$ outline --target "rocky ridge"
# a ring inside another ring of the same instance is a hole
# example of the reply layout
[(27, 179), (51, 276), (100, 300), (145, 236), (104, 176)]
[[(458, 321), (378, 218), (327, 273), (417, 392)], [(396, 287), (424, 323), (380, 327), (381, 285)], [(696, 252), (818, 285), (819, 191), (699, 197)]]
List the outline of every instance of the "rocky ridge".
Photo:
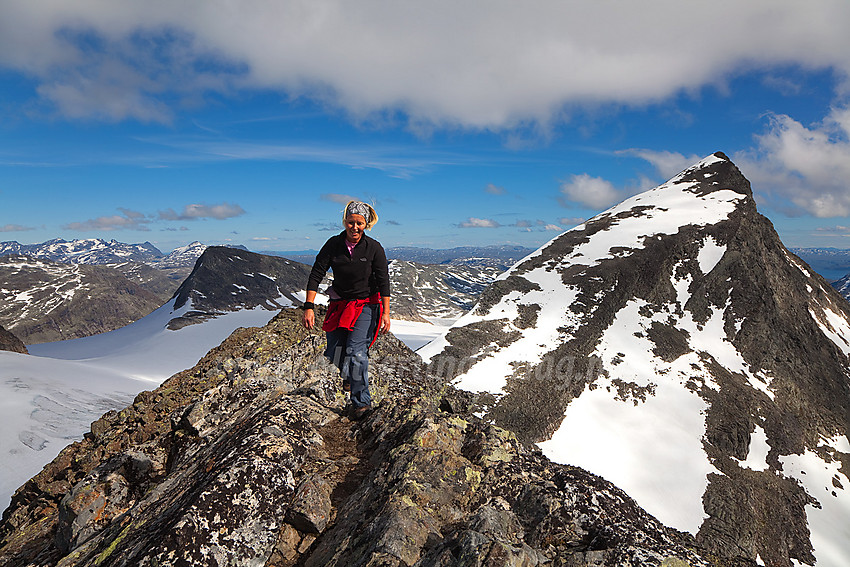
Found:
[(550, 463), (538, 450), (522, 445), (513, 434), (469, 415), (467, 396), (426, 375), (419, 359), (391, 335), (382, 337), (372, 352), (372, 377), (377, 409), (361, 423), (347, 421), (336, 372), (322, 359), (323, 336), (300, 328), (300, 311), (285, 309), (264, 328), (240, 329), (190, 370), (175, 375), (156, 390), (140, 394), (131, 406), (95, 421), (85, 439), (66, 448), (55, 461), (17, 491), (0, 524), (0, 565), (253, 565), (284, 566), (613, 565), (700, 566), (755, 565), (745, 560), (719, 560), (699, 549), (694, 538), (663, 526), (612, 484), (581, 469)]
[(783, 246), (770, 222), (757, 212), (748, 181), (724, 154), (712, 155), (654, 190), (636, 196), (555, 239), (501, 276), (485, 291), (474, 311), (460, 320), (444, 339), (418, 351), (430, 359), (432, 371), (477, 394), (475, 407), (489, 419), (542, 446), (549, 455), (579, 464), (616, 482), (647, 508), (679, 517), (680, 529), (692, 530), (701, 545), (722, 557), (743, 556), (777, 566), (799, 564), (841, 566), (850, 561), (848, 533), (834, 527), (850, 524), (847, 487), (850, 482), (850, 306), (822, 279)]

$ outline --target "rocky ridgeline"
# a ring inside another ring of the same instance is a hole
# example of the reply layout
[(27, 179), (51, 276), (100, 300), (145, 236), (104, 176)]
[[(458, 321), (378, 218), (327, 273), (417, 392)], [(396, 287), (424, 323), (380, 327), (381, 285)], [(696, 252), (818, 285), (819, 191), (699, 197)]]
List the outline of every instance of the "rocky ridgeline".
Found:
[(131, 406), (95, 421), (84, 440), (71, 445), (15, 494), (0, 526), (0, 566), (35, 565), (265, 565), (269, 566), (624, 565), (698, 566), (754, 564), (749, 562), (717, 561), (699, 552), (693, 537), (662, 526), (613, 485), (580, 469), (548, 462), (537, 449), (523, 446), (513, 434), (467, 414), (467, 396), (427, 376), (418, 357), (390, 334), (373, 347), (371, 373), (377, 409), (361, 423), (348, 421), (336, 371), (322, 359), (323, 335), (300, 328), (300, 312), (286, 309), (262, 329), (240, 329), (191, 369), (173, 376), (154, 391), (141, 393)]

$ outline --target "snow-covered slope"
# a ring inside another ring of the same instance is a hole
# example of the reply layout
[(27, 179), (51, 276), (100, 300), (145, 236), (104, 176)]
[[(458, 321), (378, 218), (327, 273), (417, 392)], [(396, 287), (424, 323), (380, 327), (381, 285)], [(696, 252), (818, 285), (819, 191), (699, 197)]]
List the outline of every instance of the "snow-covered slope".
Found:
[(551, 459), (580, 466), (615, 482), (664, 523), (695, 534), (699, 543), (722, 557), (743, 557), (772, 565), (813, 564), (837, 567), (850, 564), (850, 364), (850, 307), (824, 280), (783, 247), (769, 221), (757, 213), (748, 182), (723, 154), (714, 154), (655, 189), (632, 198), (556, 238), (493, 282), (472, 312), (460, 319), (446, 335), (419, 350), (435, 374), (451, 377), (462, 388), (478, 393), (481, 412), (539, 445)]
[(203, 253), (207, 246), (198, 241), (195, 241), (185, 246), (175, 248), (171, 253), (152, 263), (157, 267), (161, 269), (167, 269), (176, 267), (193, 266), (195, 262)]

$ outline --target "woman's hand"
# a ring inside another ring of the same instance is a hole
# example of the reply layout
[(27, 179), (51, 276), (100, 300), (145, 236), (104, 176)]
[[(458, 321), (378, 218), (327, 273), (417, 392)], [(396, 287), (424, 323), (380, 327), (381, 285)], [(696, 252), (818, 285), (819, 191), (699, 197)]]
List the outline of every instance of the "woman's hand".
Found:
[(382, 313), (381, 319), (381, 323), (380, 332), (385, 333), (389, 332), (391, 325), (390, 314), (386, 311)]
[(302, 323), (306, 329), (312, 329), (315, 324), (315, 313), (313, 309), (304, 309), (302, 317)]

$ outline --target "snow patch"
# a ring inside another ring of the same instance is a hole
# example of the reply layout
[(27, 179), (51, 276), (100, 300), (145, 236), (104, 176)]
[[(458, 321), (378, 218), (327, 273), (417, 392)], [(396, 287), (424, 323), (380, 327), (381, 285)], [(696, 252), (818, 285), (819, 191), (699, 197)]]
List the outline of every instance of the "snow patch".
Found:
[(740, 466), (744, 468), (748, 468), (755, 471), (764, 471), (770, 469), (766, 461), (770, 448), (768, 442), (766, 433), (760, 425), (756, 424), (754, 431), (751, 435), (750, 445), (748, 451), (745, 461), (739, 461)]
[[(814, 552), (818, 566), (837, 567), (846, 567), (850, 553), (850, 480), (841, 471), (841, 461), (835, 458), (828, 461), (823, 459), (815, 452), (807, 450), (801, 455), (780, 456), (785, 475), (798, 481), (818, 502), (820, 507), (808, 505), (806, 511)], [(834, 451), (836, 446), (849, 449), (846, 436), (838, 436), (828, 440), (818, 448), (829, 453)]]
[(709, 274), (720, 260), (725, 253), (726, 247), (717, 244), (713, 237), (707, 237), (704, 240), (697, 257), (700, 268), (703, 274)]
[(823, 315), (819, 316), (810, 306), (809, 311), (811, 316), (819, 326), (824, 334), (835, 344), (840, 348), (845, 355), (850, 355), (850, 343), (847, 338), (850, 337), (850, 323), (841, 315), (840, 315), (827, 306), (818, 305)]

